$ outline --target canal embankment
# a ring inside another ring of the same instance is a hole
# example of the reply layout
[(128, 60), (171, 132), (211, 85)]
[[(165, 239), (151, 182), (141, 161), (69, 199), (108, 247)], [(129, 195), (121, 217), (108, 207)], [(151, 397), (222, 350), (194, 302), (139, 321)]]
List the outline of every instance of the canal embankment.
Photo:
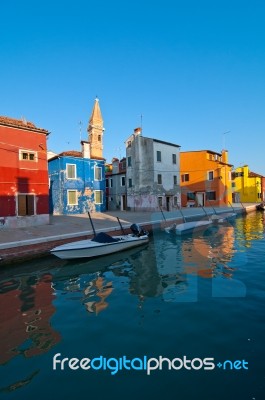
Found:
[[(93, 230), (88, 217), (86, 214), (75, 216), (70, 215), (58, 216), (50, 216), (50, 223), (46, 225), (14, 229), (1, 228), (0, 233), (0, 266), (11, 264), (14, 262), (23, 261), (36, 257), (48, 255), (51, 249), (59, 245), (73, 241), (89, 238), (93, 237)], [(229, 211), (235, 211), (238, 215), (250, 212), (256, 211), (256, 204), (238, 204), (231, 207), (224, 207), (214, 208), (208, 207), (186, 208), (169, 212), (165, 211), (161, 212), (146, 212), (120, 211), (101, 213), (93, 213), (92, 217), (95, 229), (97, 233), (103, 231), (112, 234), (121, 234), (121, 228), (118, 222), (117, 217), (119, 218), (125, 233), (129, 233), (131, 224), (135, 223), (139, 224), (151, 233), (155, 229), (169, 225), (173, 222), (178, 223), (210, 218), (215, 213), (219, 214)]]

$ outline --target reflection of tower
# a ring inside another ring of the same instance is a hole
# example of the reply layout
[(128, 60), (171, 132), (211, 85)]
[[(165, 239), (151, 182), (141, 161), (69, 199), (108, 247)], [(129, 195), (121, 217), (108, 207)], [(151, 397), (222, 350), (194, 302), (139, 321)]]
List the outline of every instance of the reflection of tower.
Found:
[(89, 138), (90, 148), (90, 155), (92, 159), (95, 158), (103, 158), (103, 134), (104, 132), (103, 121), (99, 105), (99, 101), (96, 97), (94, 105), (87, 129)]

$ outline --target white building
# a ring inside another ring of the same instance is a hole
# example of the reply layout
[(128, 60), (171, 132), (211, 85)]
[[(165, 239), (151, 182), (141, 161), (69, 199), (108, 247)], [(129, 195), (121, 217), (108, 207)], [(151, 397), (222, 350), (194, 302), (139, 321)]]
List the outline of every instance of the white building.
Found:
[(141, 129), (137, 128), (131, 136), (126, 140), (126, 152), (127, 166), (126, 175), (127, 197), (127, 210), (133, 210), (150, 211), (162, 208), (169, 211), (180, 206), (181, 197), (180, 194), (180, 177), (179, 152), (180, 146), (160, 140), (145, 137), (141, 135)]

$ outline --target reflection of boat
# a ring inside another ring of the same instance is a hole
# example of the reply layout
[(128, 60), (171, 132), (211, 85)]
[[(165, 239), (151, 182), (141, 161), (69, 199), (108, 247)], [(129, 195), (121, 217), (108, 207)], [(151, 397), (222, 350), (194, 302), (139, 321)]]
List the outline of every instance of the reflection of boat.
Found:
[(178, 235), (193, 233), (199, 230), (205, 229), (206, 228), (213, 223), (212, 222), (211, 220), (204, 220), (202, 221), (196, 221), (186, 222), (179, 224), (174, 224), (170, 227), (169, 228), (165, 228), (165, 231), (168, 233), (172, 232), (177, 234)]
[(258, 210), (264, 211), (265, 209), (265, 202), (261, 203), (256, 206), (257, 211)]
[(88, 239), (69, 243), (53, 248), (51, 251), (52, 254), (62, 259), (66, 259), (89, 258), (101, 256), (115, 253), (121, 251), (133, 248), (147, 243), (149, 239), (147, 233), (140, 226), (133, 224), (131, 226), (132, 234), (116, 236), (111, 236), (103, 232), (98, 233), (100, 234), (95, 234), (93, 239)]

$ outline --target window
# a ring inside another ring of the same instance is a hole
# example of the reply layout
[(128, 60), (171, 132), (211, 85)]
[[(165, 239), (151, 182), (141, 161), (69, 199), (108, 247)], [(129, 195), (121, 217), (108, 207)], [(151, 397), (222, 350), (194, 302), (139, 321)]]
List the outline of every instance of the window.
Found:
[(210, 191), (206, 192), (206, 200), (216, 200), (216, 192), (214, 191)]
[(234, 182), (232, 182), (232, 186), (233, 188), (236, 187), (236, 183)]
[(74, 164), (66, 164), (66, 175), (67, 179), (76, 179), (76, 165)]
[(160, 196), (159, 198), (158, 196), (158, 206), (161, 207), (162, 207), (162, 199), (164, 199)]
[(125, 186), (125, 176), (122, 176), (121, 179), (121, 186)]
[(30, 194), (19, 194), (17, 197), (17, 212), (18, 216), (25, 216), (34, 215), (35, 213), (35, 196)]
[(175, 207), (178, 207), (178, 197), (176, 196), (174, 196), (173, 201), (175, 203), (173, 203)]
[(174, 175), (173, 177), (173, 181), (174, 185), (175, 185), (179, 184), (177, 182), (177, 176)]
[(208, 181), (212, 181), (214, 178), (214, 171), (208, 171), (207, 174), (207, 179)]
[(94, 193), (95, 204), (102, 204), (103, 202), (103, 191), (99, 190), (95, 190)]
[(100, 167), (95, 166), (95, 180), (101, 181), (102, 179), (102, 168)]
[(128, 167), (131, 167), (131, 157), (130, 155), (127, 159), (127, 163)]
[(37, 161), (37, 152), (24, 150), (19, 150), (19, 159), (25, 161)]
[(78, 205), (77, 196), (77, 191), (75, 190), (68, 190), (67, 193), (67, 204), (70, 205)]
[(187, 201), (195, 201), (195, 197), (196, 197), (194, 192), (188, 192), (187, 195)]
[(132, 180), (130, 177), (128, 180), (128, 185), (130, 189), (132, 186)]
[(181, 177), (182, 182), (188, 182), (189, 180), (189, 174), (182, 174)]
[(109, 179), (106, 179), (106, 188), (110, 187), (109, 186)]
[(162, 184), (162, 175), (160, 174), (157, 175), (157, 180), (158, 184)]
[(244, 173), (242, 172), (237, 172), (233, 175), (236, 177), (244, 177)]
[(261, 199), (261, 193), (258, 193), (258, 198)]
[(175, 164), (176, 164), (176, 154), (172, 154), (172, 163)]
[(161, 156), (161, 151), (157, 151), (157, 162), (161, 162), (162, 157)]
[(109, 178), (109, 187), (112, 188), (113, 186), (113, 179), (111, 178)]
[(98, 135), (98, 141), (101, 142), (101, 135)]

